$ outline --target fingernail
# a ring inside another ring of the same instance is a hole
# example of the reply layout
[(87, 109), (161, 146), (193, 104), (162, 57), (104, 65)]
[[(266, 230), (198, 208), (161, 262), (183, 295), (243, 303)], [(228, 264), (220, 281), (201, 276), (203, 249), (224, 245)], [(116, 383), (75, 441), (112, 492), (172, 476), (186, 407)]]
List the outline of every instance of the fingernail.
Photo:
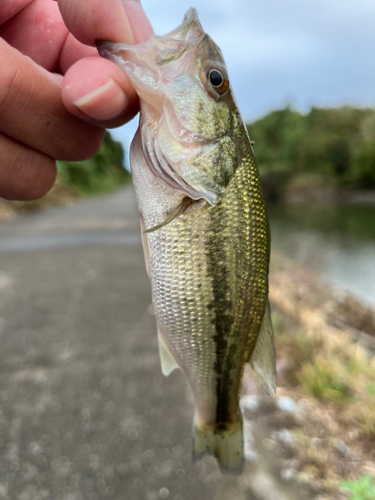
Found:
[(99, 121), (103, 121), (112, 119), (120, 115), (126, 106), (128, 101), (127, 97), (119, 85), (115, 81), (113, 78), (109, 78), (108, 82), (104, 85), (77, 100), (73, 102), (74, 105), (87, 115), (92, 118)]
[(142, 7), (141, 3), (137, 0), (123, 0), (123, 5), (131, 27), (133, 34), (134, 40), (136, 44), (140, 43), (149, 39), (154, 33), (153, 29)]

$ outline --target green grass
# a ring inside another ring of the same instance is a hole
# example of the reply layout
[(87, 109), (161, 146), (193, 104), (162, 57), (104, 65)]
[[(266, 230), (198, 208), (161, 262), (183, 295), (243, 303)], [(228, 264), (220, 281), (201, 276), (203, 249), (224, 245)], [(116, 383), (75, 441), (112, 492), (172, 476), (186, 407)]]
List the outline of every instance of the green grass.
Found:
[(375, 383), (371, 383), (367, 385), (366, 389), (369, 394), (373, 396), (375, 396)]
[(368, 475), (366, 475), (355, 481), (349, 481), (341, 482), (340, 485), (341, 488), (348, 490), (351, 492), (350, 500), (375, 500), (375, 485), (372, 478)]
[(320, 399), (330, 400), (338, 403), (346, 400), (351, 394), (351, 389), (349, 383), (325, 360), (321, 358), (317, 358), (313, 364), (307, 363), (303, 366), (300, 372), (297, 376), (303, 388), (317, 398)]
[(294, 334), (289, 333), (279, 315), (275, 323), (276, 341), (276, 350), (288, 358), (288, 366), (286, 373), (288, 384), (305, 394), (323, 402), (330, 402), (334, 404), (341, 419), (345, 420), (349, 425), (359, 426), (369, 439), (375, 440), (375, 366), (360, 347), (355, 345), (345, 333), (321, 329), (306, 331), (300, 329)]

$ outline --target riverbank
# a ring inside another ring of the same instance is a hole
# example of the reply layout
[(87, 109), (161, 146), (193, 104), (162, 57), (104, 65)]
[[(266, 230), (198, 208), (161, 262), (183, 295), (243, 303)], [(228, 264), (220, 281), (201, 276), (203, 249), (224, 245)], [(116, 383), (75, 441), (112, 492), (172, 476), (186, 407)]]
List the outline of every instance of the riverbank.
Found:
[(375, 206), (375, 189), (358, 189), (344, 188), (335, 184), (331, 179), (315, 174), (313, 175), (309, 174), (293, 175), (286, 173), (271, 172), (261, 176), (264, 194), (267, 201), (278, 201), (283, 203), (298, 204), (310, 202), (313, 203), (321, 203), (333, 205), (338, 204), (346, 204)]
[(284, 109), (276, 110), (256, 121), (247, 125), (251, 139), (255, 142), (254, 149), (261, 175), (270, 175), (285, 176), (291, 184), (297, 185), (302, 183), (310, 187), (336, 187), (340, 189), (366, 190), (375, 188), (375, 108), (355, 108), (347, 106), (339, 108), (312, 108), (308, 113), (302, 114), (289, 106)]
[[(264, 456), (271, 453), (278, 458), (280, 465), (280, 476), (286, 481), (301, 483), (313, 498), (332, 500), (352, 498), (348, 491), (342, 488), (344, 481), (353, 481), (352, 490), (368, 480), (366, 476), (375, 477), (375, 312), (341, 290), (328, 286), (321, 278), (301, 268), (293, 261), (275, 253), (272, 257), (270, 280), (270, 298), (276, 341), (278, 388), (276, 401), (264, 396), (250, 374), (246, 373), (245, 386), (249, 395), (244, 399), (245, 415), (250, 422), (256, 422), (260, 419), (269, 432), (258, 445), (263, 451)], [(374, 498), (364, 496), (360, 499)]]
[[(319, 203), (333, 206), (343, 204), (354, 205), (375, 206), (375, 190), (359, 190), (338, 188), (323, 178), (307, 176), (293, 177), (283, 174), (269, 173), (261, 177), (265, 199), (269, 202), (279, 202), (291, 205), (309, 203)], [(87, 192), (66, 183), (62, 177), (58, 176), (55, 184), (49, 193), (39, 200), (28, 202), (9, 201), (0, 199), (0, 220), (15, 217), (17, 213), (48, 208), (55, 206), (69, 205), (87, 196), (109, 192), (125, 182), (130, 182), (131, 177), (128, 173), (120, 183), (116, 180), (110, 188), (106, 186), (102, 192), (99, 188), (95, 193)]]

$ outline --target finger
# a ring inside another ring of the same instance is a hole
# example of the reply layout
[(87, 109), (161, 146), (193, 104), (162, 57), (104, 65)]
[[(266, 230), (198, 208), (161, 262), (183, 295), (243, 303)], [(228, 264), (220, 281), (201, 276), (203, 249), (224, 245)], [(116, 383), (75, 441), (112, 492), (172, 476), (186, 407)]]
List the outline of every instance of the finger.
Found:
[(141, 42), (146, 40), (153, 34), (153, 30), (149, 21), (142, 8), (141, 4), (136, 0), (79, 0), (58, 0), (59, 6), (65, 23), (69, 31), (81, 42), (88, 45), (94, 45), (95, 40), (107, 40), (132, 44)]
[(28, 201), (37, 199), (43, 196), (51, 189), (56, 177), (56, 170), (55, 161), (51, 158), (28, 147), (0, 133), (0, 197), (10, 200)]
[(2, 62), (2, 69), (0, 73), (0, 130), (8, 135), (21, 142), (56, 159), (75, 161), (82, 160), (92, 156), (99, 150), (104, 133), (101, 129), (86, 123), (69, 113), (63, 104), (61, 96), (61, 88), (54, 80), (57, 78), (41, 68), (0, 39), (0, 51)]
[(125, 74), (121, 69), (112, 63), (99, 57), (92, 57), (80, 60), (70, 68), (64, 78), (62, 94), (63, 101), (68, 111), (81, 118), (108, 128), (119, 126), (128, 121), (138, 112), (138, 100), (137, 95)]
[[(70, 68), (71, 62), (75, 59), (69, 46), (77, 48), (77, 41), (72, 37), (68, 37), (61, 54), (60, 65), (62, 72), (69, 70), (64, 79), (63, 94), (63, 100), (68, 110), (73, 114), (93, 124), (97, 124), (109, 128), (121, 125), (134, 116), (138, 110), (138, 100), (126, 77), (120, 69), (108, 61), (104, 62), (92, 57), (87, 60), (80, 60)], [(79, 2), (72, 0), (59, 0), (60, 10), (69, 29), (78, 40), (83, 43), (92, 43), (98, 39), (102, 39), (131, 43), (139, 43), (149, 38), (154, 33), (140, 3), (136, 0), (109, 0), (104, 3), (98, 0), (83, 0)]]
[[(0, 36), (10, 44), (24, 54), (30, 57), (41, 66), (50, 71), (60, 70), (63, 75), (71, 65), (81, 58), (98, 55), (96, 48), (85, 45), (77, 41), (68, 31), (62, 19), (57, 3), (49, 0), (34, 0), (4, 25), (0, 29)], [(9, 3), (10, 0), (3, 0)]]
[(0, 28), (0, 36), (12, 46), (31, 58), (39, 65), (50, 71), (55, 71), (57, 67), (61, 51), (68, 34), (68, 30), (64, 24), (57, 4), (48, 0), (34, 0)]
[(46, 0), (35, 0), (0, 28), (0, 36), (19, 51), (33, 59), (39, 65), (50, 71), (55, 71), (57, 67), (61, 50), (68, 35), (68, 31), (63, 22), (57, 4)]
[(4, 24), (4, 23), (17, 14), (24, 8), (34, 0), (1, 0), (0, 19), (0, 25)]
[(64, 75), (71, 66), (81, 59), (88, 57), (99, 57), (98, 53), (96, 48), (85, 45), (80, 42), (70, 34), (67, 37), (61, 52), (59, 64), (59, 69), (60, 73)]

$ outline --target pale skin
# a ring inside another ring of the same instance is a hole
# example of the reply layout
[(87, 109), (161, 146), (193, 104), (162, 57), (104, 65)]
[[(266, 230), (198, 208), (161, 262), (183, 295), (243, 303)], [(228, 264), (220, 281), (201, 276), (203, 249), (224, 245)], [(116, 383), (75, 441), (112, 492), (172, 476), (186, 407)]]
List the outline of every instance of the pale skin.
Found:
[(0, 197), (15, 200), (34, 200), (46, 194), (53, 185), (56, 175), (55, 160), (77, 161), (89, 158), (99, 150), (104, 134), (104, 129), (119, 126), (131, 119), (138, 112), (138, 99), (126, 76), (116, 65), (99, 57), (95, 47), (95, 40), (105, 40), (134, 44), (148, 39), (154, 32), (140, 4), (137, 0), (9, 0), (0, 1)]

